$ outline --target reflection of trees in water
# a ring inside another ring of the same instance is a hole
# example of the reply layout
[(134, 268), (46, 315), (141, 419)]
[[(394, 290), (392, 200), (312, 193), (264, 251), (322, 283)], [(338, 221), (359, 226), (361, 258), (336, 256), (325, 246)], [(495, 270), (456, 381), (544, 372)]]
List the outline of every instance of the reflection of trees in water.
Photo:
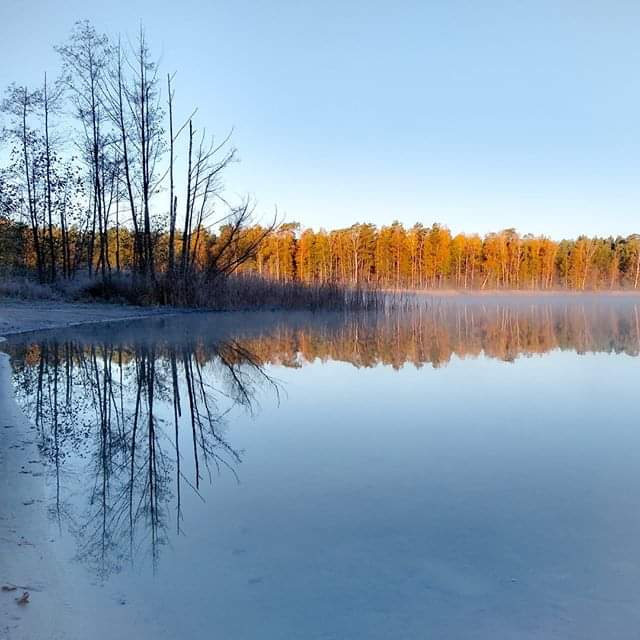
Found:
[(156, 563), (160, 547), (166, 542), (171, 513), (175, 509), (175, 527), (180, 532), (182, 517), (182, 494), (185, 484), (198, 493), (203, 476), (211, 481), (214, 474), (226, 470), (235, 476), (242, 454), (225, 440), (225, 417), (237, 405), (252, 411), (258, 384), (265, 383), (276, 386), (263, 371), (259, 360), (238, 342), (230, 341), (210, 346), (190, 340), (163, 347), (143, 342), (126, 345), (107, 342), (83, 344), (72, 341), (49, 340), (11, 350), (18, 401), (36, 426), (43, 454), (51, 461), (55, 477), (55, 514), (59, 521), (65, 520), (78, 541), (79, 557), (91, 563), (100, 574), (106, 575), (147, 551)]
[(242, 341), (228, 340), (210, 344), (204, 339), (184, 339), (185, 335), (207, 336), (208, 319), (197, 316), (136, 324), (128, 340), (82, 340), (77, 333), (68, 339), (49, 339), (27, 346), (9, 343), (19, 401), (38, 429), (41, 448), (51, 462), (55, 477), (55, 515), (68, 522), (78, 541), (80, 555), (104, 575), (143, 553), (150, 553), (154, 563), (172, 522), (179, 533), (182, 521), (182, 499), (185, 486), (199, 494), (201, 481), (225, 471), (235, 476), (242, 455), (225, 438), (225, 422), (231, 409), (239, 406), (251, 411), (260, 383), (273, 384), (261, 368), (266, 361), (295, 367), (316, 359), (346, 361), (365, 368), (381, 363), (399, 367), (405, 363), (443, 365), (454, 355), (461, 357), (484, 355), (510, 361), (521, 355), (543, 353), (553, 349), (570, 349), (579, 352), (622, 352), (636, 356), (640, 351), (640, 311), (636, 305), (533, 304), (454, 304), (434, 304), (400, 313), (317, 315), (268, 324), (248, 331)]
[(640, 351), (640, 306), (635, 304), (618, 305), (550, 304), (469, 304), (447, 302), (418, 308), (402, 313), (378, 313), (367, 317), (348, 315), (337, 323), (329, 320), (294, 326), (284, 323), (267, 332), (245, 339), (245, 344), (264, 361), (294, 367), (316, 359), (345, 361), (361, 368), (384, 364), (398, 368), (405, 364), (443, 366), (453, 357), (476, 357), (482, 355), (511, 362), (519, 356), (541, 354), (557, 349), (575, 351), (579, 353), (596, 352), (624, 353), (636, 356)]

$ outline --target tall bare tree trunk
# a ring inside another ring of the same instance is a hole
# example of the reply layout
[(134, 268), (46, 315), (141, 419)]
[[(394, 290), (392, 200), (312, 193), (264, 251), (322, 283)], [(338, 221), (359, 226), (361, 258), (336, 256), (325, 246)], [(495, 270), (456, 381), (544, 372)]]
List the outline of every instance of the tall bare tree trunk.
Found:
[(169, 157), (169, 178), (170, 182), (169, 197), (170, 212), (169, 231), (168, 264), (167, 269), (169, 274), (172, 274), (174, 270), (175, 252), (175, 240), (177, 204), (177, 198), (174, 194), (174, 146), (173, 115), (173, 96), (171, 84), (171, 75), (167, 75), (168, 98), (169, 134), (170, 159)]
[(52, 206), (51, 167), (51, 151), (49, 133), (49, 100), (47, 82), (47, 75), (45, 72), (44, 79), (44, 89), (43, 98), (45, 133), (45, 153), (46, 175), (46, 203), (48, 222), (48, 236), (50, 268), (49, 269), (49, 277), (51, 282), (56, 281), (56, 262), (55, 247), (53, 233)]

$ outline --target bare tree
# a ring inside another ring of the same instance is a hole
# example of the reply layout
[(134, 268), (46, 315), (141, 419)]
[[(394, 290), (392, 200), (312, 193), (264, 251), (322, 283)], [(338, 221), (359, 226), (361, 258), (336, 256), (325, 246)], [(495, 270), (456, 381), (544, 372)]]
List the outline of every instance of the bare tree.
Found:
[[(58, 111), (62, 93), (60, 84), (55, 85), (52, 92), (47, 81), (47, 76), (45, 72), (40, 107), (42, 112), (44, 133), (45, 174), (46, 192), (47, 234), (49, 257), (49, 278), (51, 282), (56, 281), (56, 264), (57, 260), (55, 243), (54, 239), (53, 192), (55, 188), (53, 172), (54, 154), (53, 148), (54, 143), (51, 126), (51, 115)], [(61, 211), (60, 226), (64, 227), (62, 209)]]
[(30, 226), (38, 276), (40, 282), (44, 282), (45, 276), (44, 254), (41, 235), (41, 221), (38, 213), (37, 200), (37, 189), (38, 175), (40, 171), (40, 155), (38, 149), (39, 142), (37, 134), (30, 121), (42, 100), (40, 91), (31, 91), (25, 86), (18, 86), (14, 84), (7, 89), (1, 109), (12, 117), (11, 127), (9, 133), (15, 143), (13, 156), (12, 171), (15, 175), (20, 177), (25, 192), (26, 208)]
[(163, 114), (159, 89), (158, 66), (152, 59), (143, 27), (140, 27), (134, 63), (130, 64), (133, 75), (132, 87), (127, 97), (136, 136), (134, 145), (139, 156), (141, 204), (143, 226), (142, 241), (144, 273), (154, 279), (155, 275), (155, 258), (154, 237), (151, 210), (151, 200), (159, 185), (158, 164), (165, 147), (163, 132)]
[(102, 96), (108, 62), (112, 53), (106, 36), (99, 34), (88, 21), (77, 22), (68, 43), (56, 48), (63, 61), (65, 72), (65, 80), (72, 93), (72, 100), (81, 131), (80, 149), (87, 164), (92, 185), (92, 218), (87, 265), (90, 273), (93, 268), (95, 230), (97, 224), (99, 240), (99, 264), (103, 279), (107, 278), (108, 262), (108, 222), (104, 208), (106, 199), (105, 186), (102, 180), (105, 156), (109, 151), (110, 138), (105, 131), (105, 110), (103, 105)]
[[(222, 223), (235, 213), (231, 211), (216, 220), (211, 220), (217, 211), (216, 204), (221, 204), (228, 209), (228, 204), (222, 196), (222, 176), (225, 169), (235, 160), (237, 153), (235, 148), (229, 145), (230, 134), (217, 145), (213, 139), (207, 144), (204, 130), (194, 151), (195, 132), (192, 119), (189, 120), (188, 163), (186, 185), (186, 202), (182, 238), (181, 267), (183, 278), (192, 270), (194, 266), (203, 225), (215, 226)], [(246, 214), (242, 220), (247, 221)]]

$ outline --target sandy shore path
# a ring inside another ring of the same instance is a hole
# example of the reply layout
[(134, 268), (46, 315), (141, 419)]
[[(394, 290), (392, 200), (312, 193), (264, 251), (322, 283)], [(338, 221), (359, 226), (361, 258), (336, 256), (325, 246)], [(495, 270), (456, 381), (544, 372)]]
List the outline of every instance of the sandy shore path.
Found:
[(79, 324), (149, 317), (161, 315), (173, 315), (181, 312), (164, 308), (156, 308), (103, 304), (98, 303), (86, 304), (56, 302), (46, 301), (20, 301), (4, 299), (0, 299), (0, 336), (6, 336), (11, 334), (67, 327)]

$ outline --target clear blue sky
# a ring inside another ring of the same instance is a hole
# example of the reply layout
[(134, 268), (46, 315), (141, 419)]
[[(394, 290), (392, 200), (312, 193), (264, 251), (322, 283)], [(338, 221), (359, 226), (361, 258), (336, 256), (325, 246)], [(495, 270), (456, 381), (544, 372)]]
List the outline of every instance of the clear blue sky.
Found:
[(242, 162), (233, 168), (227, 182), (232, 193), (252, 192), (265, 212), (277, 205), (289, 220), (330, 228), (368, 220), (382, 225), (398, 218), (405, 223), (440, 221), (456, 231), (482, 232), (513, 226), (521, 232), (545, 233), (557, 238), (582, 232), (605, 235), (640, 231), (640, 3), (634, 1), (545, 0), (490, 2), (443, 0), (436, 2), (321, 1), (226, 2), (182, 0), (176, 2), (1, 0), (0, 11), (0, 82), (37, 82), (46, 68), (52, 73), (59, 67), (52, 45), (65, 39), (75, 19), (89, 18), (100, 31), (134, 35), (142, 19), (154, 50), (162, 54), (164, 69), (177, 71), (178, 108), (186, 115), (191, 105), (199, 105), (199, 118), (220, 135), (233, 126)]

